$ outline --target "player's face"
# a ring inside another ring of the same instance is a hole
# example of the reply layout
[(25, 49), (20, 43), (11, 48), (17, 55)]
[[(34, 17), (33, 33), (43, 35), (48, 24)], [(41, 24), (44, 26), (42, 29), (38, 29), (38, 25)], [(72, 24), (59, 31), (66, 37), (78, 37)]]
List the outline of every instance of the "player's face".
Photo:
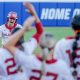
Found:
[(15, 23), (16, 19), (14, 18), (9, 18), (9, 22), (13, 24)]

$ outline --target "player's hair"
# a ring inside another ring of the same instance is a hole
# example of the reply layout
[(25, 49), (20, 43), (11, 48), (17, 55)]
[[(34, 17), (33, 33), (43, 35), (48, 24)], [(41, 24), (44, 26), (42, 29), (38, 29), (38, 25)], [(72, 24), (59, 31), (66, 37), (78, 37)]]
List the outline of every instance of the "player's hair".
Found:
[(52, 51), (55, 45), (56, 41), (56, 40), (53, 34), (51, 33), (46, 32), (44, 33), (43, 33), (40, 39), (40, 43), (41, 42), (44, 44), (40, 45), (42, 52), (42, 56), (43, 62), (42, 60), (41, 70), (40, 79), (43, 80), (44, 80), (44, 77), (41, 75), (45, 74), (45, 65), (46, 67), (45, 63), (47, 55), (48, 54)]
[(56, 40), (53, 34), (48, 32), (44, 32), (41, 36), (39, 42), (41, 47), (47, 48), (51, 48), (55, 45), (56, 41)]
[(41, 68), (40, 80), (43, 80), (43, 74), (45, 74), (45, 68), (46, 64), (45, 66), (46, 57), (49, 52), (48, 53), (48, 48), (42, 48), (42, 61), (43, 59), (42, 63)]
[(75, 38), (75, 41), (73, 42), (72, 49), (72, 59), (73, 61), (71, 67), (73, 67), (75, 69), (72, 73), (73, 76), (76, 76), (77, 74), (76, 67), (77, 69), (77, 62), (76, 64), (75, 60), (77, 56), (76, 51), (78, 47), (78, 41), (80, 38), (80, 32), (78, 32)]
[[(21, 45), (24, 41), (24, 36), (22, 36), (16, 44), (16, 46), (17, 46)], [(14, 28), (12, 32), (11, 33), (13, 34), (22, 28)]]
[[(77, 50), (78, 46), (78, 41), (80, 38), (80, 32), (78, 31), (76, 34), (75, 39), (72, 46), (72, 57), (73, 61), (71, 66), (75, 69), (76, 69), (77, 65), (77, 63), (75, 63), (75, 59), (77, 56), (76, 52), (74, 51)], [(72, 24), (72, 29), (75, 31), (76, 30), (80, 30), (80, 15), (75, 15), (73, 19), (72, 18), (72, 23), (71, 26)], [(77, 75), (77, 72), (76, 73)], [(73, 75), (74, 75), (74, 74), (73, 73)]]
[(71, 25), (73, 30), (80, 30), (80, 13), (79, 15), (75, 15), (72, 20)]
[(72, 54), (73, 62), (72, 66), (75, 68), (77, 67), (77, 65), (74, 61), (77, 56), (75, 51), (78, 47), (78, 45), (77, 41), (79, 40), (80, 36), (80, 32), (78, 32), (75, 38), (75, 41), (73, 42), (72, 49)]
[[(77, 49), (78, 45), (77, 41), (79, 40), (80, 36), (80, 32), (77, 32), (75, 39), (74, 43), (73, 41), (72, 51), (73, 63), (72, 65), (75, 69), (77, 66), (75, 62), (74, 64), (74, 59), (75, 59), (77, 55), (76, 56), (75, 50)], [(80, 14), (78, 14), (73, 17), (71, 25), (73, 26), (71, 26), (74, 31), (76, 30), (80, 30)]]

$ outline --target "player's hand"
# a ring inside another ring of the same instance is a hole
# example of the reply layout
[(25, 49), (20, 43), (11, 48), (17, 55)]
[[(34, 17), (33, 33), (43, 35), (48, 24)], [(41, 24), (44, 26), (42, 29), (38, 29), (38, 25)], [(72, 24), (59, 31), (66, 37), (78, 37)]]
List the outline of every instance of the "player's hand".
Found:
[(33, 16), (31, 16), (25, 20), (23, 24), (24, 29), (27, 31), (29, 31), (33, 29), (31, 26), (35, 20), (35, 17)]
[(28, 2), (24, 2), (23, 5), (27, 8), (26, 11), (33, 15), (37, 14), (36, 13), (34, 6), (30, 3)]
[(23, 4), (27, 9), (25, 10), (36, 18), (35, 22), (37, 23), (41, 21), (40, 20), (37, 15), (36, 11), (34, 7), (31, 3), (27, 2), (23, 3)]

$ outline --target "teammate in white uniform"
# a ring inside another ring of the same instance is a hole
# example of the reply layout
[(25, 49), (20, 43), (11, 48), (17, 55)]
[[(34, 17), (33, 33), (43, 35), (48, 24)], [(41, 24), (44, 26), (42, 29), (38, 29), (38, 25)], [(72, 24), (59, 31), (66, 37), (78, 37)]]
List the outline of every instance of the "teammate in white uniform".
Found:
[(17, 18), (18, 20), (17, 15), (17, 13), (15, 12), (9, 12), (7, 18), (7, 23), (4, 24), (0, 26), (0, 37), (2, 41), (2, 45), (8, 40), (10, 35), (11, 35), (12, 30), (17, 27), (20, 28), (21, 28), (23, 27), (19, 24), (17, 24)]
[[(0, 62), (0, 80), (24, 80), (22, 79), (26, 80), (27, 78), (27, 77), (26, 73), (20, 70), (20, 66), (17, 64), (16, 63), (13, 56), (9, 53), (11, 52), (9, 52), (5, 49), (4, 48), (0, 48), (0, 57), (1, 55)], [(21, 77), (20, 78), (20, 76), (21, 76)]]
[(55, 56), (54, 57), (58, 59), (62, 59), (71, 67), (72, 73), (75, 78), (75, 80), (80, 80), (80, 39), (79, 41), (80, 37), (79, 39), (80, 35), (80, 25), (79, 21), (80, 19), (80, 15), (75, 15), (72, 21), (72, 28), (74, 31), (75, 35), (72, 37), (67, 37), (63, 39), (60, 40), (57, 44), (55, 48), (55, 52), (54, 50), (55, 54)]
[[(19, 66), (17, 62), (15, 62), (14, 58), (9, 51), (3, 48), (1, 48), (0, 51), (0, 57), (1, 55), (0, 62), (0, 80), (29, 80), (27, 78), (26, 72), (25, 74), (23, 67), (21, 71), (20, 64)], [(31, 25), (35, 20), (35, 18), (33, 17), (29, 17), (25, 22), (23, 26), (25, 28), (22, 28), (22, 30), (26, 30), (25, 31), (29, 29), (31, 29), (26, 26), (31, 26)], [(21, 43), (23, 39), (21, 38), (16, 44), (17, 47), (21, 49), (22, 49)], [(16, 28), (11, 32), (13, 33), (19, 29), (17, 28)], [(28, 24), (27, 25), (27, 23), (28, 23)], [(20, 34), (19, 33), (19, 35), (20, 35)], [(22, 39), (22, 40), (21, 41), (21, 39)], [(2, 78), (3, 79), (1, 79), (1, 78)]]
[(53, 58), (52, 56), (54, 56), (54, 53), (50, 53), (52, 54), (48, 54), (45, 61), (44, 66), (44, 72), (43, 76), (41, 80), (74, 80), (70, 71), (70, 67), (68, 67), (68, 65), (62, 60), (58, 60)]
[[(53, 59), (53, 55), (52, 57), (53, 54), (51, 54), (47, 55), (47, 59), (44, 61), (44, 65), (43, 62), (43, 61), (42, 57), (36, 57), (36, 56), (32, 54), (31, 56), (31, 52), (33, 51), (29, 50), (28, 51), (28, 46), (25, 46), (27, 51), (26, 53), (23, 52), (18, 49), (14, 49), (14, 52), (11, 54), (13, 54), (15, 59), (18, 64), (23, 66), (25, 69), (26, 73), (29, 78), (29, 80), (41, 80), (41, 78), (39, 77), (43, 76), (42, 79), (43, 80), (70, 80), (68, 79), (73, 80), (74, 80), (71, 74), (70, 69), (67, 65), (63, 60), (57, 60)], [(32, 49), (32, 44), (28, 43), (25, 44), (29, 44), (29, 49), (31, 47)], [(45, 74), (42, 74), (42, 72), (43, 70), (44, 72), (43, 73)], [(34, 41), (32, 38), (31, 41)], [(10, 51), (12, 50), (10, 49), (9, 49)]]
[[(16, 46), (14, 46), (23, 34), (25, 32), (22, 30), (18, 31), (16, 34), (12, 35), (12, 36), (8, 42), (4, 45), (5, 48), (9, 50), (14, 57), (17, 63), (25, 67), (26, 72), (27, 70), (27, 75), (29, 76), (29, 80), (41, 80), (39, 79), (46, 80), (73, 80), (73, 78), (70, 72), (70, 70), (68, 66), (67, 66), (65, 62), (60, 60), (61, 61), (55, 61), (57, 60), (53, 59), (52, 55), (44, 55), (48, 57), (42, 62), (40, 60), (42, 59), (39, 57), (37, 58), (36, 56), (32, 55), (33, 51), (34, 48), (35, 50), (35, 47), (34, 47), (36, 43), (37, 43), (37, 37), (36, 39), (33, 35), (33, 38), (30, 40), (31, 42), (32, 43), (26, 42), (26, 45), (24, 46), (25, 50), (23, 51), (22, 51), (18, 49), (14, 47)], [(54, 41), (52, 41), (53, 37), (52, 35), (48, 33), (49, 34), (42, 34), (41, 32), (42, 36), (38, 38), (40, 38), (40, 44), (43, 48), (44, 47), (50, 48), (55, 46), (52, 45), (54, 45)], [(33, 10), (33, 6), (30, 4), (26, 4), (29, 9), (32, 10)], [(45, 38), (45, 44), (43, 45), (41, 45), (42, 42), (43, 44), (42, 40), (44, 41)], [(38, 18), (35, 19), (37, 20), (35, 21), (40, 22)], [(43, 56), (44, 54), (44, 53), (48, 54), (45, 52), (43, 52)], [(13, 41), (11, 40), (16, 39)], [(18, 34), (22, 33), (21, 34), (21, 35)], [(35, 17), (35, 12), (34, 15)], [(44, 51), (44, 49), (42, 50)], [(43, 37), (44, 36), (46, 37)], [(34, 43), (34, 46), (33, 45)], [(43, 79), (44, 78), (46, 79)]]

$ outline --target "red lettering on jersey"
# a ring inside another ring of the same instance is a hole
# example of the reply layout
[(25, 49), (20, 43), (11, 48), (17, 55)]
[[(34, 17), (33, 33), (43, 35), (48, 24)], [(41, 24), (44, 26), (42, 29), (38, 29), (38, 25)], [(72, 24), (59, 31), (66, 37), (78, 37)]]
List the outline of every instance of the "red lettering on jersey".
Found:
[(40, 76), (41, 72), (40, 70), (32, 70), (33, 75), (35, 72), (36, 75), (39, 74), (39, 77), (34, 76), (34, 75), (30, 77), (30, 80), (40, 80)]
[(11, 71), (10, 71), (12, 67), (13, 69), (16, 65), (16, 62), (15, 64), (14, 58), (9, 58), (5, 60), (6, 65), (7, 64), (10, 62), (13, 64), (8, 65), (6, 69), (7, 69), (7, 74), (9, 75), (18, 73), (17, 72), (17, 70)]
[(57, 80), (58, 74), (49, 72), (47, 72), (46, 76), (50, 76), (54, 78), (51, 80)]
[[(40, 80), (40, 76), (41, 72), (40, 70), (32, 70), (32, 73), (35, 74), (36, 74), (35, 76), (33, 75), (31, 76), (29, 80)], [(52, 77), (53, 79), (51, 80), (57, 80), (58, 76), (58, 74), (50, 72), (47, 72), (45, 77)], [(39, 75), (39, 77), (36, 77), (36, 76), (38, 73)]]

